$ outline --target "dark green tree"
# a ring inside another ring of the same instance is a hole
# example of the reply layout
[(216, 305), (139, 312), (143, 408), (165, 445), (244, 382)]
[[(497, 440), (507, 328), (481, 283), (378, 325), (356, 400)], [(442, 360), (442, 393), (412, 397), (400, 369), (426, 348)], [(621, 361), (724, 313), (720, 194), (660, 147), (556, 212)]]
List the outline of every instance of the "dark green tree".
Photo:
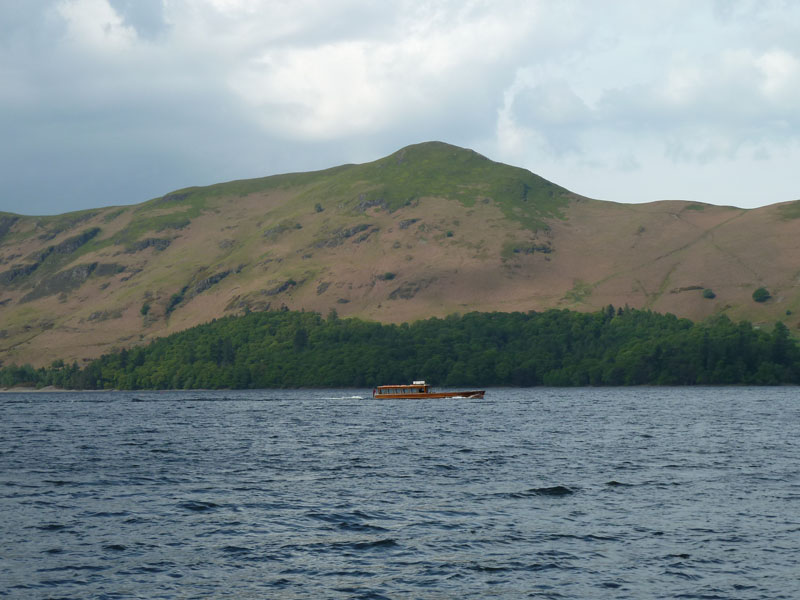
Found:
[(754, 301), (762, 303), (767, 301), (771, 296), (771, 295), (767, 289), (763, 287), (759, 287), (753, 292), (752, 297)]

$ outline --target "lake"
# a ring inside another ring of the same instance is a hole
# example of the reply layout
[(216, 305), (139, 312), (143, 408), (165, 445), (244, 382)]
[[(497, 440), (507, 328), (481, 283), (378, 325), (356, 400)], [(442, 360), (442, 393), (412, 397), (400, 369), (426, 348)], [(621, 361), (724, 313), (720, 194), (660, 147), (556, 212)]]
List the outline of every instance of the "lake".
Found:
[(560, 598), (800, 598), (800, 391), (786, 388), (489, 389), (484, 400), (372, 400), (368, 390), (311, 390), (0, 393), (0, 594), (3, 598)]

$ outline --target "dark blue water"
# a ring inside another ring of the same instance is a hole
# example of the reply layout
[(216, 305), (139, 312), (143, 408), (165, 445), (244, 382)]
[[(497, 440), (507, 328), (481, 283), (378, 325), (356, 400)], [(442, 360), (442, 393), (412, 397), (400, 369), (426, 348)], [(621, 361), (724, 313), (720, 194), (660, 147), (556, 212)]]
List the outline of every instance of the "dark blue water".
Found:
[(365, 390), (218, 392), (0, 394), (0, 596), (11, 598), (673, 598), (800, 598), (800, 393), (796, 388), (490, 390), (485, 400), (372, 401)]

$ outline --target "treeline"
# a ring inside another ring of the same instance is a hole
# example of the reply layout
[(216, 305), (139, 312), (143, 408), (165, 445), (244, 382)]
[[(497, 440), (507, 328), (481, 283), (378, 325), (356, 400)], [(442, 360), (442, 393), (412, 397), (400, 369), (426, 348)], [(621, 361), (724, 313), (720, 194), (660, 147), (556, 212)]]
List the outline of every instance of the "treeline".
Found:
[(319, 387), (367, 387), (425, 379), (437, 386), (580, 386), (732, 384), (770, 385), (800, 382), (800, 350), (783, 323), (778, 323), (770, 333), (755, 328), (748, 322), (735, 323), (724, 316), (700, 323), (648, 311), (609, 307), (593, 314), (554, 309), (540, 313), (472, 313), (394, 325), (301, 312), (265, 312), (223, 318), (155, 341), (145, 346), (105, 355), (81, 368), (58, 361), (48, 368), (10, 366), (0, 370), (0, 386), (29, 385), (84, 389), (149, 389)]

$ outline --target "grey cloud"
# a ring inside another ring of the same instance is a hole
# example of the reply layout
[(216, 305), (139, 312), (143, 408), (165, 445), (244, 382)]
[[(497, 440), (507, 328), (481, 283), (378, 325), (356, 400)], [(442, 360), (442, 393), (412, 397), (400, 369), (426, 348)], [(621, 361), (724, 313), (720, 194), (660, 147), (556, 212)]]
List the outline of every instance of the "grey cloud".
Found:
[(42, 24), (41, 20), (47, 9), (54, 5), (54, 0), (27, 0), (23, 2), (6, 2), (0, 3), (0, 31), (3, 35), (3, 39), (8, 39), (9, 33), (21, 31), (32, 32), (40, 29)]
[(139, 36), (146, 39), (157, 39), (168, 31), (168, 25), (165, 20), (163, 0), (109, 0), (109, 3), (123, 20), (126, 25), (133, 27)]
[(580, 138), (581, 132), (592, 125), (594, 118), (591, 110), (564, 80), (551, 80), (526, 88), (515, 95), (511, 108), (518, 123), (535, 131), (544, 138), (553, 151), (559, 154), (570, 152), (579, 152), (581, 147)]

